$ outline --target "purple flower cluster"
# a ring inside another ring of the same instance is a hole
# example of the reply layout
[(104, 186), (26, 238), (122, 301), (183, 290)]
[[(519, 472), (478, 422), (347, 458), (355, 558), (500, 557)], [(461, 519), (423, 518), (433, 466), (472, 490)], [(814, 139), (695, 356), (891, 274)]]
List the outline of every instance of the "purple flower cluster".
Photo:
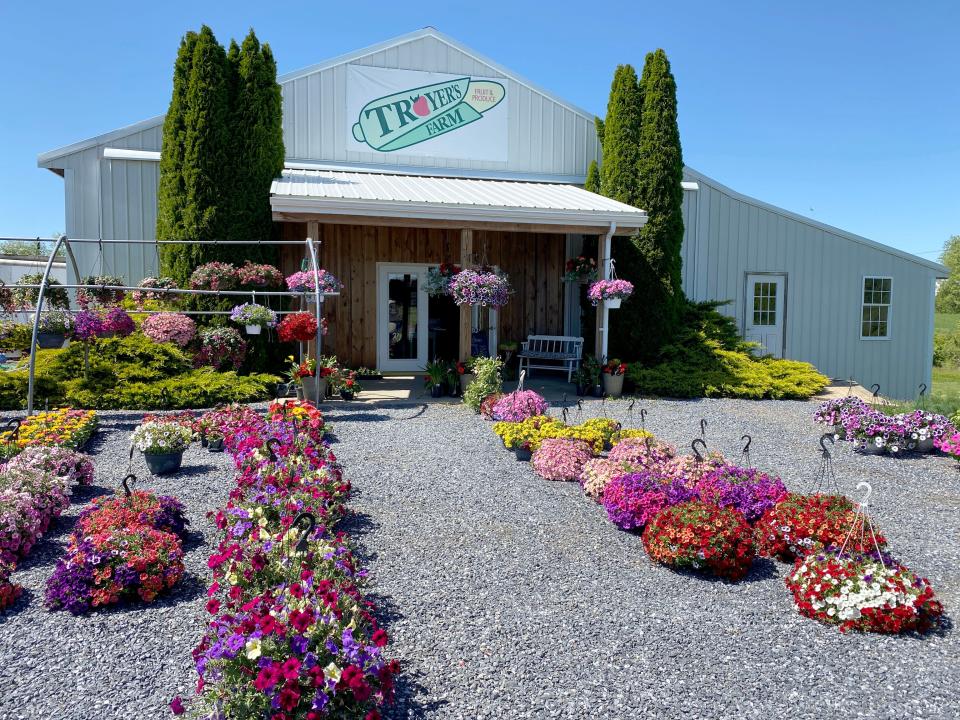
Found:
[(752, 468), (747, 469), (727, 464), (708, 473), (696, 483), (695, 489), (700, 500), (723, 507), (732, 506), (741, 512), (750, 523), (760, 518), (765, 511), (772, 507), (788, 493), (782, 480)]
[(91, 310), (83, 310), (77, 313), (74, 318), (74, 339), (85, 341), (100, 337), (108, 337), (112, 336), (125, 337), (131, 334), (135, 329), (134, 321), (122, 308), (114, 307), (104, 313)]
[(619, 279), (612, 279), (610, 280), (599, 280), (591, 284), (588, 293), (588, 297), (591, 301), (593, 305), (598, 305), (602, 300), (613, 299), (625, 299), (631, 296), (635, 290), (633, 284), (628, 281)]
[(506, 276), (493, 271), (466, 269), (454, 275), (450, 282), (449, 291), (457, 305), (478, 305), (498, 308), (507, 304), (511, 290)]
[(604, 490), (603, 503), (611, 522), (625, 530), (641, 529), (656, 515), (664, 509), (697, 498), (697, 493), (686, 479), (668, 476), (654, 472), (645, 470), (640, 472), (623, 474), (612, 478)]
[(814, 414), (814, 421), (832, 427), (838, 438), (854, 442), (859, 449), (895, 454), (909, 450), (928, 451), (939, 445), (938, 441), (953, 434), (957, 431), (947, 417), (921, 410), (893, 415), (882, 413), (856, 397), (847, 397), (822, 403)]

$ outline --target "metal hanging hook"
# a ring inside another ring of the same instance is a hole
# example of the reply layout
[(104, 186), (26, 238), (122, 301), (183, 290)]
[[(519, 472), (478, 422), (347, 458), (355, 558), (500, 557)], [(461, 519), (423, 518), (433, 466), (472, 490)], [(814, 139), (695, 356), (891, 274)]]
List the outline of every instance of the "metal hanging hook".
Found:
[(126, 475), (121, 482), (121, 486), (124, 492), (126, 497), (131, 497), (132, 493), (127, 481), (132, 480), (135, 484), (137, 480), (137, 475), (131, 473)]
[(564, 424), (567, 424), (568, 418), (568, 411), (566, 407), (564, 407), (561, 412), (562, 416), (562, 420)]
[(315, 529), (317, 524), (315, 516), (311, 513), (307, 512), (302, 512), (296, 516), (290, 528), (296, 527), (306, 520), (306, 530), (303, 531), (294, 548), (295, 552), (300, 553), (305, 552), (309, 541), (309, 537)]
[(866, 508), (868, 504), (873, 491), (873, 489), (870, 483), (866, 481), (860, 481), (856, 486), (858, 490), (865, 489), (866, 493), (860, 503), (861, 508)]
[(707, 425), (708, 425), (707, 420), (704, 418), (700, 420), (701, 436), (705, 437)]
[(692, 441), (691, 446), (694, 455), (697, 463), (701, 463), (705, 461), (705, 456), (701, 454), (697, 448), (698, 444), (702, 445), (704, 452), (708, 451), (707, 450), (707, 446), (705, 442), (702, 438), (697, 438)]
[(746, 445), (743, 447), (742, 452), (743, 454), (748, 455), (752, 441), (751, 435), (747, 434), (741, 435), (741, 441), (746, 440)]
[(928, 389), (926, 384), (922, 382), (919, 386), (919, 396), (921, 397), (926, 393), (927, 389)]
[(8, 442), (13, 443), (18, 441), (21, 420), (17, 418), (10, 418), (4, 427), (12, 429), (6, 430), (9, 435)]
[(835, 440), (832, 433), (825, 433), (820, 436), (819, 443), (822, 451), (823, 457), (828, 458), (831, 456), (831, 451), (826, 447), (825, 442), (828, 441), (830, 442), (831, 446), (835, 444)]
[(272, 437), (267, 440), (266, 445), (268, 450), (270, 461), (275, 463), (278, 459), (275, 449), (280, 447), (281, 443), (279, 439), (275, 437)]
[(645, 408), (641, 408), (640, 412), (642, 429), (645, 429), (645, 420), (648, 413), (646, 409)]
[(875, 384), (871, 385), (871, 390), (873, 391), (872, 396), (873, 398), (877, 398), (879, 394), (880, 390), (880, 385), (877, 383), (873, 383)]

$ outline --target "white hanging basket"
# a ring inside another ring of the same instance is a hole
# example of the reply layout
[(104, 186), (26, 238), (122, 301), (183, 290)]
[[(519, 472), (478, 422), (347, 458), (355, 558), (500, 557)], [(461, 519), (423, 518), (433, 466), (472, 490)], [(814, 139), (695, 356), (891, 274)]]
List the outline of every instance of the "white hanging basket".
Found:
[(606, 306), (610, 309), (619, 309), (621, 306), (622, 298), (617, 297), (615, 298), (609, 298), (605, 300)]
[(247, 335), (257, 335), (261, 334), (262, 328), (260, 325), (249, 325), (249, 324), (245, 326)]

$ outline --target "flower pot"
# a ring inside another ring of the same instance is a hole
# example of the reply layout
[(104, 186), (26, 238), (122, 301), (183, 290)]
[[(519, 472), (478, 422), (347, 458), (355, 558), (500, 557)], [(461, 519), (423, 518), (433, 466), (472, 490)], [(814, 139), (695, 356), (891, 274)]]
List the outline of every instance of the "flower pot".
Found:
[(618, 298), (609, 298), (605, 300), (606, 307), (610, 309), (619, 309), (621, 306), (622, 298), (616, 297)]
[(201, 443), (201, 447), (205, 447), (204, 448), (208, 447), (209, 442), (206, 436), (202, 436), (200, 441)]
[(583, 397), (587, 395), (589, 389), (588, 385), (584, 384), (576, 384), (576, 395), (579, 397)]
[(593, 386), (591, 394), (595, 397), (599, 398), (603, 398), (603, 388), (601, 384), (597, 384)]
[(210, 452), (222, 452), (223, 450), (224, 441), (223, 437), (218, 439), (209, 441), (208, 448)]
[(180, 469), (182, 463), (183, 451), (178, 452), (161, 454), (144, 454), (145, 461), (152, 475), (160, 475), (175, 472)]
[(919, 453), (931, 453), (934, 449), (934, 439), (931, 437), (929, 437), (924, 439), (916, 441), (916, 445), (914, 450)]
[(430, 387), (430, 393), (432, 398), (438, 398), (442, 397), (444, 393), (444, 389), (441, 384), (437, 384)]
[(460, 390), (460, 386), (459, 382), (447, 382), (445, 385), (446, 392), (448, 396), (453, 397), (457, 397), (461, 394)]
[(532, 457), (532, 453), (530, 449), (526, 448), (518, 447), (514, 449), (517, 462), (518, 461), (530, 461)]
[(302, 387), (303, 399), (315, 401), (317, 397), (317, 378), (314, 376), (305, 376), (300, 379), (301, 385)]
[(37, 344), (40, 349), (56, 349), (62, 347), (65, 339), (65, 335), (61, 333), (43, 332), (39, 332), (37, 336)]
[(603, 388), (605, 393), (612, 398), (616, 398), (621, 396), (623, 391), (624, 378), (624, 374), (615, 375), (608, 373), (603, 374)]
[(261, 334), (262, 329), (260, 325), (246, 325), (245, 327), (247, 335), (257, 335)]
[(466, 392), (466, 390), (469, 385), (475, 378), (475, 374), (471, 373), (464, 373), (459, 376), (459, 379), (461, 394)]
[(878, 446), (871, 440), (873, 439), (868, 438), (865, 444), (861, 449), (862, 452), (867, 455), (878, 455), (883, 454), (886, 446)]
[(304, 392), (302, 386), (298, 385), (296, 388), (296, 396), (298, 400), (303, 400), (304, 398)]
[[(328, 381), (324, 378), (317, 378), (316, 380), (318, 388), (318, 401), (321, 402), (329, 395), (327, 385), (328, 387)], [(311, 396), (309, 399), (313, 400), (315, 398)]]
[(289, 388), (287, 383), (278, 383), (276, 389), (276, 398), (284, 398), (288, 396), (289, 392)]
[(341, 399), (345, 401), (351, 401), (354, 396), (354, 392), (345, 390), (341, 390), (340, 395)]

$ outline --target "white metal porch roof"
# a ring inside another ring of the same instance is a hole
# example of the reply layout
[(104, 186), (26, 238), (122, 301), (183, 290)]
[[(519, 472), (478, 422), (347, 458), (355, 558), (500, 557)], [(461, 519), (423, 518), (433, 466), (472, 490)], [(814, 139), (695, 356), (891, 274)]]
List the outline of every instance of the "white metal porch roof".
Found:
[(648, 219), (644, 211), (571, 185), (497, 180), (299, 169), (286, 169), (271, 185), (271, 206), (275, 215), (335, 215), (339, 216), (418, 219), (448, 221), (599, 227), (615, 223), (619, 232), (640, 228)]

